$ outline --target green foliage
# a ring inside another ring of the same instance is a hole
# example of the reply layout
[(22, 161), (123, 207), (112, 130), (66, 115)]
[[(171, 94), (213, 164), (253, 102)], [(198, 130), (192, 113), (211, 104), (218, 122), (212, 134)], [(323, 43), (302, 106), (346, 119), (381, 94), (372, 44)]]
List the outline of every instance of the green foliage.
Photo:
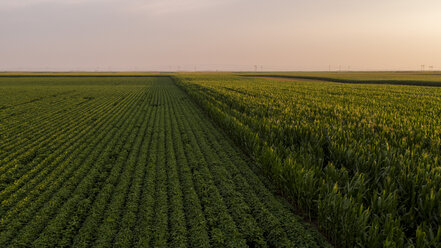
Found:
[[(170, 78), (132, 77), (31, 77), (0, 78), (0, 112), (0, 247), (330, 247), (324, 237), (298, 219), (287, 202), (276, 197), (273, 192), (252, 169), (250, 161), (205, 115)], [(260, 145), (259, 136), (243, 136), (244, 141), (252, 139), (251, 147)]]
[[(257, 159), (262, 166), (262, 171), (274, 182), (285, 197), (292, 200), (312, 218), (317, 219), (320, 227), (333, 242), (343, 247), (439, 247), (441, 243), (440, 235), (441, 209), (441, 129), (440, 108), (441, 92), (439, 88), (430, 87), (359, 84), (342, 84), (329, 82), (300, 80), (280, 81), (220, 73), (216, 74), (179, 74), (174, 80), (220, 125), (251, 155)], [(391, 74), (370, 74), (368, 80), (392, 80), (394, 75), (396, 80), (405, 80), (408, 75), (410, 80), (435, 81), (439, 76), (435, 75), (430, 79), (424, 79), (424, 75)], [(364, 80), (363, 74), (325, 75), (338, 77), (339, 81)], [(279, 76), (308, 77), (312, 75), (293, 74), (279, 74)]]

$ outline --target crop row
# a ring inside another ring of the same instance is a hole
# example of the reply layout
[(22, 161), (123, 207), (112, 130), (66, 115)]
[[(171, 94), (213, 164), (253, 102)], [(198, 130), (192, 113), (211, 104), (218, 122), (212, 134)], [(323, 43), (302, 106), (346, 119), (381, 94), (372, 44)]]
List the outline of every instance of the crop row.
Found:
[[(175, 89), (177, 95), (170, 97), (177, 103), (169, 105), (173, 108), (168, 113), (178, 115), (183, 114), (185, 118), (176, 118), (177, 131), (182, 135), (175, 141), (178, 149), (183, 145), (183, 154), (185, 159), (181, 164), (189, 164), (187, 170), (192, 174), (193, 185), (206, 218), (205, 224), (213, 246), (237, 246), (241, 244), (248, 246), (264, 247), (268, 246), (285, 247), (297, 246), (312, 247), (319, 245), (326, 246), (326, 242), (322, 239), (320, 235), (303, 226), (300, 221), (293, 216), (291, 210), (283, 206), (262, 183), (249, 167), (249, 163), (243, 159), (242, 152), (233, 146), (217, 128), (210, 123), (199, 109), (185, 97), (179, 90)], [(253, 184), (254, 188), (243, 186)], [(284, 213), (283, 217), (277, 214)]]

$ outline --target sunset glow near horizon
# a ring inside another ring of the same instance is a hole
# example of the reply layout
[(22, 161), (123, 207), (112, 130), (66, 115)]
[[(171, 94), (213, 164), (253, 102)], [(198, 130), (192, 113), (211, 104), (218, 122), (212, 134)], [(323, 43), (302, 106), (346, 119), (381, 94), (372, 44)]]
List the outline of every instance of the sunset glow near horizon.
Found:
[(98, 70), (109, 71), (126, 70), (130, 71), (223, 70), (237, 71), (252, 70), (324, 70), (419, 70), (423, 64), (425, 70), (441, 70), (441, 1), (393, 0), (384, 1), (318, 0), (314, 1), (286, 0), (275, 1), (253, 0), (79, 0), (0, 0), (0, 71), (17, 70), (33, 70), (37, 71), (56, 70)]

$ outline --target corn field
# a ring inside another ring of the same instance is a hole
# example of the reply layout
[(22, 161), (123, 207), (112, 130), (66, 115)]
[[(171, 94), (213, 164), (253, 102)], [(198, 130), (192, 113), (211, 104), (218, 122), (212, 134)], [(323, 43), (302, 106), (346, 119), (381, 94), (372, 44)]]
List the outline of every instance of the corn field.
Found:
[[(275, 183), (281, 194), (305, 212), (313, 220), (317, 220), (319, 227), (333, 243), (340, 247), (441, 247), (441, 88), (430, 87), (382, 84), (384, 80), (375, 84), (363, 84), (361, 79), (355, 84), (325, 81), (292, 79), (287, 81), (248, 77), (224, 73), (216, 74), (181, 74), (174, 77), (176, 82), (249, 154), (262, 165), (262, 171)], [(401, 84), (398, 79), (392, 84)]]

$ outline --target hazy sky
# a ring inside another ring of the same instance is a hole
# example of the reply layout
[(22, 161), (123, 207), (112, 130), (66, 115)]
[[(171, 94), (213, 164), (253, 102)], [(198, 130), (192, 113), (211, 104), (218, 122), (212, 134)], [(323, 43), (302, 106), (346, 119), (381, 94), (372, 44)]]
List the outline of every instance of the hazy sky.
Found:
[(441, 0), (288, 0), (70, 0), (0, 0), (0, 70), (195, 70), (254, 70), (254, 65), (263, 70), (329, 70), (347, 69), (356, 70), (416, 70), (423, 64), (441, 70)]

